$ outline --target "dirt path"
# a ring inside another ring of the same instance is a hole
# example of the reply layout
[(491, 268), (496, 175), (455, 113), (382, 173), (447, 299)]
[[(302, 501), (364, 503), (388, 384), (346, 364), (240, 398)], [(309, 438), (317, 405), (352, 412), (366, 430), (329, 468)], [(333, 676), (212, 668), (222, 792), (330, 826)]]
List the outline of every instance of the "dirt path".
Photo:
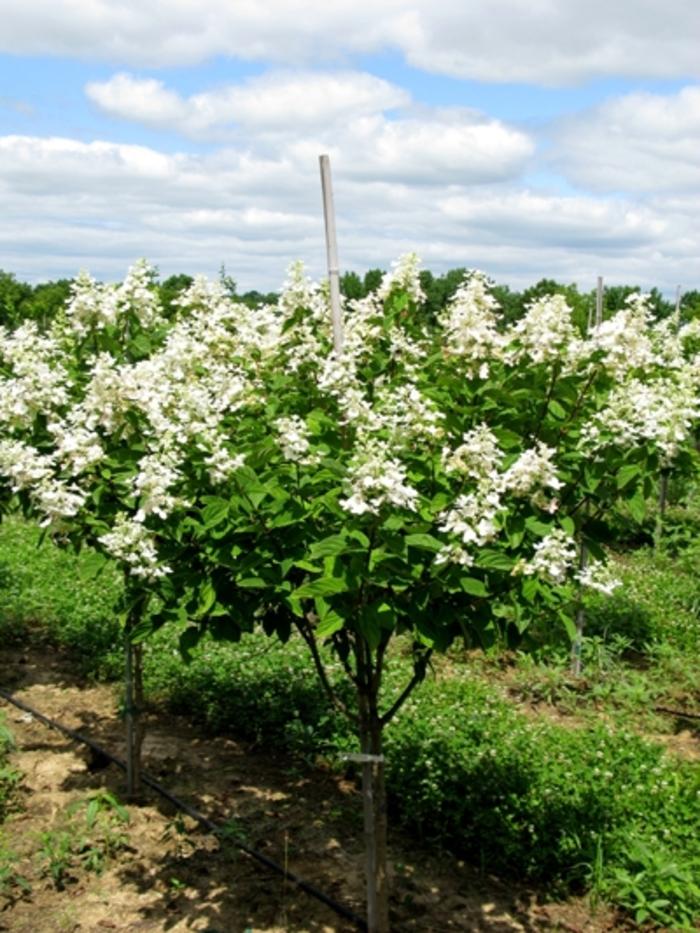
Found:
[[(11, 706), (2, 703), (18, 745), (12, 761), (25, 774), (19, 810), (5, 824), (5, 841), (18, 855), (17, 871), (31, 883), (31, 892), (0, 900), (0, 930), (15, 933), (54, 933), (80, 931), (206, 931), (210, 933), (275, 933), (285, 931), (340, 933), (354, 929), (325, 906), (229, 846), (223, 846), (159, 798), (147, 795), (141, 805), (130, 805), (126, 841), (100, 874), (80, 866), (70, 868), (61, 887), (40, 872), (41, 833), (72, 834), (85, 830), (85, 800), (104, 789), (123, 800), (123, 775), (117, 768), (92, 761), (89, 752)], [(146, 769), (170, 790), (216, 821), (229, 824), (231, 835), (272, 858), (362, 916), (363, 909), (361, 801), (354, 784), (335, 775), (306, 769), (273, 749), (252, 750), (228, 737), (205, 738), (185, 720), (154, 712), (150, 714), (144, 752)], [(587, 933), (624, 929), (603, 912), (592, 918), (584, 903), (537, 904), (534, 895), (481, 876), (461, 863), (420, 850), (409, 837), (393, 832), (390, 858), (393, 866), (392, 923), (395, 931), (489, 931), (494, 932), (554, 930)], [(116, 712), (115, 691), (109, 686), (82, 683), (73, 673), (68, 659), (56, 651), (0, 649), (1, 685), (48, 716), (81, 731), (117, 755), (122, 755), (122, 727)]]

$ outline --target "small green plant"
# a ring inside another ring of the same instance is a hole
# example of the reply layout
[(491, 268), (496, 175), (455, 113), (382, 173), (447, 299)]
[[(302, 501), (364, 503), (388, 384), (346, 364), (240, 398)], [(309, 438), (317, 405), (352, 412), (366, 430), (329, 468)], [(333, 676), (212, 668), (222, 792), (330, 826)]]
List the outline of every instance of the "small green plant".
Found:
[(2, 823), (17, 800), (17, 791), (21, 782), (21, 773), (9, 763), (9, 754), (14, 748), (14, 738), (6, 724), (4, 715), (0, 712), (0, 823)]
[(65, 820), (56, 828), (44, 831), (39, 834), (40, 847), (37, 855), (43, 875), (49, 876), (59, 890), (81, 870), (101, 874), (110, 859), (129, 842), (123, 829), (129, 820), (128, 810), (111, 794), (103, 790), (91, 795), (87, 801), (78, 801), (67, 808)]
[(698, 929), (695, 924), (700, 918), (700, 859), (681, 865), (664, 847), (656, 849), (637, 840), (629, 848), (629, 865), (614, 868), (607, 883), (608, 892), (617, 904), (629, 910), (637, 924), (652, 924), (682, 930)]
[(22, 896), (31, 892), (31, 886), (28, 881), (17, 869), (20, 858), (17, 853), (7, 847), (4, 836), (0, 835), (0, 897), (10, 901)]

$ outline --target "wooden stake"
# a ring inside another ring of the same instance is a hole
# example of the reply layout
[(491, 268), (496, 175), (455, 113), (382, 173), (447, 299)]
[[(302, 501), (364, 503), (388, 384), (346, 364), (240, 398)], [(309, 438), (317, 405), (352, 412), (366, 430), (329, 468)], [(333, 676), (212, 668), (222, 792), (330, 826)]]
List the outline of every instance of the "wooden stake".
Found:
[(596, 326), (599, 326), (603, 320), (603, 277), (598, 275), (597, 282), (596, 309)]
[(338, 253), (336, 230), (329, 155), (319, 155), (323, 199), (330, 295), (333, 335), (333, 343), (336, 354), (341, 353), (343, 342), (343, 327), (340, 294)]

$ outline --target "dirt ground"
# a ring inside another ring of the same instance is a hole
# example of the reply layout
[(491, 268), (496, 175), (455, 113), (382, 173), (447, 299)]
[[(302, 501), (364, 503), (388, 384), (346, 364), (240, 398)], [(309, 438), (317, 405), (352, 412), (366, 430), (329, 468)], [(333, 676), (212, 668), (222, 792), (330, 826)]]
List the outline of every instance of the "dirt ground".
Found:
[[(7, 703), (0, 702), (18, 745), (12, 761), (24, 774), (19, 806), (4, 825), (5, 844), (20, 856), (16, 869), (31, 884), (31, 891), (13, 888), (13, 897), (0, 897), (0, 930), (15, 933), (72, 933), (76, 931), (201, 931), (205, 933), (344, 933), (355, 928), (317, 900), (240, 852), (231, 844), (221, 844), (153, 793), (128, 807), (127, 844), (114, 855), (100, 874), (82, 867), (70, 869), (61, 887), (41, 872), (38, 854), (44, 833), (76, 825), (70, 806), (102, 788), (124, 800), (124, 775), (117, 767), (93, 761), (89, 751)], [(320, 770), (310, 770), (273, 749), (250, 748), (230, 737), (203, 737), (188, 721), (152, 710), (148, 717), (144, 754), (146, 770), (169, 789), (215, 821), (229, 824), (231, 836), (283, 865), (359, 915), (363, 913), (361, 798), (354, 783)], [(561, 931), (585, 933), (632, 929), (603, 908), (592, 914), (585, 901), (541, 902), (535, 893), (486, 876), (446, 856), (423, 850), (410, 837), (394, 832), (390, 840), (392, 930), (428, 933), (448, 931)], [(0, 648), (0, 685), (51, 718), (86, 734), (118, 756), (123, 753), (122, 724), (117, 714), (116, 693), (112, 686), (80, 682), (67, 658), (57, 650)]]

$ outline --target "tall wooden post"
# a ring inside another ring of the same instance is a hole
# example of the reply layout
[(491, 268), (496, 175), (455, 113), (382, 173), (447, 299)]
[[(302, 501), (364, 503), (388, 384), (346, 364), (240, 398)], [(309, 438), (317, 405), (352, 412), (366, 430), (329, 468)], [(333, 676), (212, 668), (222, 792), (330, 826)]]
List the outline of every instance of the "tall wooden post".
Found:
[(336, 228), (330, 166), (330, 160), (328, 155), (319, 155), (323, 199), (328, 269), (330, 289), (330, 297), (333, 333), (333, 343), (336, 354), (341, 352), (343, 344), (343, 327), (340, 294), (339, 269)]

